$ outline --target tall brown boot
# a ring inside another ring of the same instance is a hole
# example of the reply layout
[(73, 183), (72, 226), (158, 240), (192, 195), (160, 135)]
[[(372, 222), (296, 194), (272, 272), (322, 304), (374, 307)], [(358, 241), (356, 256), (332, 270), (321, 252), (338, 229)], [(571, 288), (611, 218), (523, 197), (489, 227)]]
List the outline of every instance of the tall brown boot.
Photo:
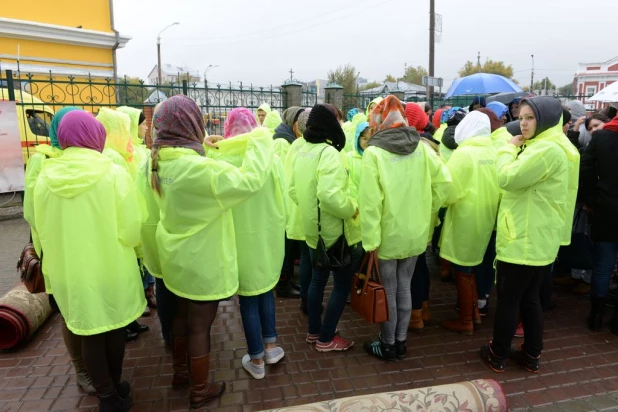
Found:
[(442, 258), (440, 258), (440, 275), (441, 281), (446, 282), (450, 282), (452, 279), (452, 274), (453, 266), (451, 262)]
[(424, 301), (422, 305), (422, 320), (425, 326), (430, 325), (431, 319), (431, 317), (429, 305), (429, 301)]
[(473, 294), (472, 298), (473, 308), (473, 320), (475, 327), (479, 327), (477, 326), (481, 324), (481, 318), (478, 306), (478, 292), (476, 278), (475, 274), (471, 274), (472, 282), (472, 290)]
[(448, 321), (444, 321), (442, 324), (443, 327), (449, 330), (461, 333), (465, 335), (472, 335), (474, 330), (473, 315), (473, 306), (472, 299), (473, 295), (472, 286), (472, 275), (458, 272), (456, 274), (457, 289), (460, 307), (458, 320)]
[(409, 328), (407, 328), (411, 331), (418, 332), (422, 332), (424, 325), (422, 317), (422, 309), (413, 309), (411, 313), (410, 323), (409, 324)]
[(209, 353), (204, 356), (196, 357), (191, 357), (190, 368), (190, 402), (191, 408), (196, 409), (200, 408), (200, 407), (222, 395), (225, 390), (226, 386), (225, 382), (209, 383), (209, 375), (210, 353)]
[(188, 357), (187, 352), (187, 337), (174, 337), (172, 334), (171, 339), (173, 361), (173, 370), (172, 389), (179, 389), (189, 385), (189, 370), (187, 361)]

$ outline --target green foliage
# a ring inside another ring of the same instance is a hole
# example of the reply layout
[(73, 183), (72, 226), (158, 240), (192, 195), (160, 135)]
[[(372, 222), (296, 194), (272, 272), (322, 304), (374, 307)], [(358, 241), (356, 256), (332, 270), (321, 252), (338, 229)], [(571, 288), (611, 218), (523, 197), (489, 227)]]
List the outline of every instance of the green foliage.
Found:
[(385, 79), (384, 82), (395, 82), (398, 80), (395, 77), (389, 74), (388, 74)]
[(352, 94), (356, 93), (356, 83), (359, 73), (354, 66), (350, 64), (346, 64), (345, 66), (338, 66), (336, 70), (330, 70), (327, 75), (328, 81), (332, 83), (336, 83), (343, 87), (344, 94)]
[(423, 76), (428, 76), (428, 71), (424, 67), (420, 65), (416, 67), (411, 66), (407, 67), (403, 77), (399, 78), (399, 80), (409, 83), (418, 85), (422, 85), (422, 80)]
[(460, 77), (468, 76), (479, 72), (486, 73), (502, 75), (503, 76), (510, 79), (513, 75), (514, 70), (512, 65), (507, 65), (501, 61), (494, 61), (489, 59), (481, 66), (470, 61), (467, 61), (463, 67), (459, 71)]
[(538, 81), (534, 83), (533, 88), (535, 90), (552, 90), (556, 89), (556, 87), (547, 76), (539, 81)]
[(382, 84), (378, 82), (374, 81), (363, 85), (360, 89), (360, 91), (363, 91), (375, 88), (381, 86)]

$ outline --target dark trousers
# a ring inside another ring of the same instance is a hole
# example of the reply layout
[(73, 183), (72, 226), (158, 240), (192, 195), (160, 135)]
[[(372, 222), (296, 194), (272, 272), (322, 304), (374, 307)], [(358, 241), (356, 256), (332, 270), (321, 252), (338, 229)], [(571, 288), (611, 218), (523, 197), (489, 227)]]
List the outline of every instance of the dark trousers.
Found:
[(531, 357), (539, 356), (543, 348), (543, 313), (540, 300), (540, 288), (544, 279), (551, 270), (551, 265), (543, 266), (529, 266), (519, 265), (497, 261), (497, 290), (498, 300), (493, 335), (492, 347), (496, 355), (500, 357), (508, 357), (520, 313), (525, 333), (524, 349)]
[(300, 241), (289, 239), (286, 236), (285, 243), (285, 252), (284, 259), (282, 267), (280, 279), (283, 280), (288, 280), (293, 278), (294, 272), (294, 267), (295, 259), (300, 255), (299, 246)]
[(157, 305), (157, 312), (161, 326), (162, 335), (164, 340), (169, 347), (170, 344), (170, 333), (171, 335), (173, 321), (176, 315), (177, 301), (177, 297), (170, 291), (166, 287), (163, 279), (156, 278), (156, 287), (155, 289)]
[(422, 253), (418, 256), (411, 283), (412, 309), (417, 310), (422, 309), (422, 303), (429, 300), (430, 279), (430, 275), (426, 259), (426, 253)]
[(125, 328), (118, 329), (95, 335), (87, 336), (82, 336), (82, 356), (85, 367), (88, 374), (96, 391), (97, 396), (103, 396), (111, 394), (115, 389), (121, 378), (123, 361), (125, 350)]
[(475, 267), (474, 271), (476, 276), (478, 299), (485, 299), (489, 297), (495, 281), (495, 272), (493, 268), (496, 256), (496, 231), (493, 231), (481, 264)]

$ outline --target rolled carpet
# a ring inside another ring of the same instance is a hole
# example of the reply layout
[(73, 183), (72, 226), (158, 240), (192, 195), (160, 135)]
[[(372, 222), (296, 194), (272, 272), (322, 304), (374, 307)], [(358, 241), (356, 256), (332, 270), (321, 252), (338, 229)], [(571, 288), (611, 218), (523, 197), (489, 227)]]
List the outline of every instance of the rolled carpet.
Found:
[(19, 285), (10, 290), (7, 294), (0, 298), (0, 349), (10, 349), (20, 345), (27, 341), (30, 336), (45, 322), (52, 312), (47, 293), (31, 294), (24, 285)]
[(356, 411), (375, 411), (398, 410), (415, 411), (419, 410), (426, 411), (447, 411), (502, 412), (508, 411), (508, 404), (504, 393), (498, 382), (488, 379), (483, 379), (444, 385), (391, 392), (364, 395), (311, 404), (275, 409), (268, 412), (333, 412)]

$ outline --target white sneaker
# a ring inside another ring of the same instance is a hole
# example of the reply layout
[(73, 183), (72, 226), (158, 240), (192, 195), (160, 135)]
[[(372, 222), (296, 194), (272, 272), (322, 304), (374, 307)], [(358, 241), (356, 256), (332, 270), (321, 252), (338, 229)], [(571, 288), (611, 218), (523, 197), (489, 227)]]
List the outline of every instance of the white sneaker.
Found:
[(275, 364), (279, 362), (285, 355), (285, 354), (284, 350), (280, 347), (276, 347), (272, 349), (265, 350), (265, 363), (268, 364)]
[(245, 354), (242, 359), (242, 365), (244, 369), (248, 372), (256, 379), (263, 379), (265, 376), (265, 364), (260, 365), (256, 365), (251, 362), (251, 358), (249, 354)]

